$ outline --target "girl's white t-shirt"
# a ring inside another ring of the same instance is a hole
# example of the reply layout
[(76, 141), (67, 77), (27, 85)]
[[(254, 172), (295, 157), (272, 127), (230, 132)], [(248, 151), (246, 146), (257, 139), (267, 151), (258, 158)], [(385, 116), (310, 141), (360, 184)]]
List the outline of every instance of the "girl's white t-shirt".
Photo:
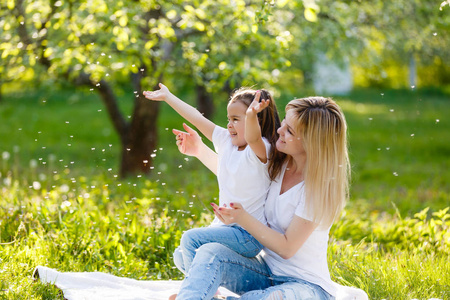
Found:
[[(327, 251), (330, 227), (323, 229), (318, 226), (312, 233), (295, 255), (289, 259), (284, 259), (274, 252), (267, 248), (264, 248), (261, 254), (274, 275), (293, 277), (302, 279), (320, 286), (330, 294), (334, 296), (336, 292), (335, 283), (331, 280), (328, 268), (327, 257)], [(294, 214), (304, 219), (312, 221), (312, 216), (307, 213), (305, 206), (304, 182), (299, 183), (287, 191), (280, 195), (282, 180), (287, 166), (284, 166), (280, 176), (273, 182), (270, 188), (265, 205), (265, 213), (268, 226), (280, 233), (285, 233), (293, 218)]]
[[(217, 125), (213, 131), (212, 140), (213, 144), (218, 155), (218, 167), (217, 174), (219, 189), (219, 206), (226, 204), (228, 208), (230, 203), (241, 203), (244, 209), (259, 221), (266, 225), (264, 210), (264, 205), (271, 181), (268, 174), (267, 163), (262, 163), (248, 145), (243, 151), (238, 151), (238, 147), (233, 145), (229, 131)], [(271, 145), (264, 137), (263, 139), (268, 157)], [(216, 216), (211, 225), (225, 225)]]

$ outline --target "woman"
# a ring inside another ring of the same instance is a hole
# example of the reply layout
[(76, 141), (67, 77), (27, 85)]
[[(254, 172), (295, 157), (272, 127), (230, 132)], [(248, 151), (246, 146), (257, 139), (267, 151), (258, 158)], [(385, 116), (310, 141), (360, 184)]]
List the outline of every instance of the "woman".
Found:
[[(256, 258), (246, 258), (220, 244), (212, 243), (201, 246), (197, 252), (190, 271), (187, 275), (176, 299), (211, 299), (220, 285), (240, 295), (240, 299), (334, 299), (337, 287), (330, 279), (327, 262), (327, 249), (329, 230), (333, 222), (339, 215), (344, 206), (348, 191), (349, 165), (346, 133), (347, 127), (343, 113), (333, 100), (321, 96), (292, 100), (286, 107), (286, 117), (278, 130), (279, 138), (276, 144), (277, 149), (286, 155), (282, 172), (271, 185), (266, 202), (265, 210), (268, 226), (262, 224), (245, 211), (239, 203), (233, 203), (228, 207), (218, 207), (212, 204), (217, 217), (225, 224), (237, 223), (256, 238), (265, 248)], [(194, 135), (177, 141), (177, 145), (187, 154), (205, 152), (197, 150), (205, 146)]]

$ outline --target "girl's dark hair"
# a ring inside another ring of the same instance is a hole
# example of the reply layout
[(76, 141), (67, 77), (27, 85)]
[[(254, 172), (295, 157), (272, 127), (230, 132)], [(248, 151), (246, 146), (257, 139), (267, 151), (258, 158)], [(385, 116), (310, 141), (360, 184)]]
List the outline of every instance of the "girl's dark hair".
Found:
[[(280, 174), (286, 154), (279, 152), (276, 148), (276, 142), (278, 139), (278, 135), (277, 131), (281, 124), (281, 123), (275, 102), (271, 94), (267, 90), (263, 89), (261, 91), (260, 99), (270, 100), (269, 106), (257, 114), (262, 136), (268, 140), (271, 146), (271, 150), (268, 159), (268, 170), (270, 179), (273, 180)], [(248, 107), (252, 102), (256, 94), (257, 90), (246, 88), (240, 88), (231, 95), (229, 103), (240, 101)]]

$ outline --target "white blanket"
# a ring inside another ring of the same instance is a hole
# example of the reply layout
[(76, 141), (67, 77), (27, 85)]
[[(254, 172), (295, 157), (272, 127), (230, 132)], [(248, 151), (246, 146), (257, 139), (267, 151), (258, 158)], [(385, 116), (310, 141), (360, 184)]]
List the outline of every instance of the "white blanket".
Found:
[[(171, 295), (177, 293), (182, 281), (176, 280), (144, 281), (114, 276), (109, 274), (98, 272), (59, 272), (53, 269), (41, 266), (38, 266), (35, 271), (35, 276), (39, 278), (43, 283), (48, 283), (55, 284), (58, 288), (62, 290), (65, 299), (70, 300), (155, 300), (166, 300)], [(362, 290), (350, 287), (346, 287), (338, 285), (338, 292), (336, 300), (368, 300), (367, 294)], [(238, 296), (222, 287), (218, 289), (223, 296)]]

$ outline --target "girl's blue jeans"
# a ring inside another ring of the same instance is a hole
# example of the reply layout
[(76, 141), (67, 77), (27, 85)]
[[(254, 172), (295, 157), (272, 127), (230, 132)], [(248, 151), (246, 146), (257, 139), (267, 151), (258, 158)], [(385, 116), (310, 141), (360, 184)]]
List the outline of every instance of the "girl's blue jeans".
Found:
[(180, 246), (174, 251), (174, 262), (178, 269), (186, 275), (190, 268), (197, 251), (204, 244), (215, 242), (223, 245), (246, 257), (254, 257), (261, 251), (263, 247), (255, 238), (242, 228), (238, 226), (227, 226), (217, 226), (191, 229), (183, 233), (180, 243)]
[(280, 299), (298, 300), (303, 299), (331, 300), (335, 298), (329, 294), (320, 287), (316, 285), (297, 278), (276, 276), (272, 274), (269, 268), (262, 258), (258, 256), (251, 258), (245, 257), (239, 254), (225, 246), (218, 243), (208, 243), (199, 248), (194, 258), (191, 268), (182, 284), (177, 300), (207, 299), (208, 300), (212, 299), (217, 290), (221, 286), (240, 295), (240, 298), (232, 297), (226, 298), (229, 300), (237, 299), (246, 300), (271, 300)]

